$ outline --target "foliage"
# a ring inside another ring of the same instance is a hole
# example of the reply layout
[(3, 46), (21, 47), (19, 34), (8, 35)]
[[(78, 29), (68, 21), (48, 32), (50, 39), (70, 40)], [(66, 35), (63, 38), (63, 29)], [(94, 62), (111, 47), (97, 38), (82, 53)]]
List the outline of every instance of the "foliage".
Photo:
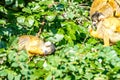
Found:
[[(120, 79), (120, 56), (119, 58), (120, 49), (119, 51), (120, 45), (119, 47), (120, 42), (116, 43), (116, 45), (109, 47), (103, 47), (102, 42), (102, 40), (98, 39), (96, 39), (90, 36), (88, 30), (88, 26), (91, 26), (91, 21), (89, 17), (89, 10), (91, 2), (92, 1), (82, 0), (6, 0), (2, 0), (0, 3), (0, 80), (6, 80), (4, 79), (13, 80), (113, 80)], [(40, 38), (44, 39), (44, 40), (53, 42), (54, 43), (56, 47), (56, 51), (52, 54), (47, 56), (36, 56), (31, 59), (33, 60), (30, 60), (30, 59), (24, 50), (20, 51), (17, 50), (18, 44), (17, 46), (18, 37), (21, 35), (25, 34), (32, 35), (36, 35), (41, 27), (42, 33), (40, 34)]]

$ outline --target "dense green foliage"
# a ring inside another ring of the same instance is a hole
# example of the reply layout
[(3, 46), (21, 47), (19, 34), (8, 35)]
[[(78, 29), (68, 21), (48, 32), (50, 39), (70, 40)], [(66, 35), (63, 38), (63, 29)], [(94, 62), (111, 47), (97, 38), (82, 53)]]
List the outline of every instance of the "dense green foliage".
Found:
[[(120, 52), (119, 47), (120, 49), (120, 42), (113, 46), (107, 47), (103, 47), (103, 41), (99, 39), (94, 38), (90, 36), (88, 30), (88, 26), (91, 26), (91, 21), (89, 17), (89, 12), (90, 6), (92, 1), (84, 0), (5, 0), (1, 0), (0, 5), (0, 80), (45, 80), (99, 80), (119, 80), (120, 78)], [(54, 43), (56, 47), (56, 51), (52, 54), (47, 56), (37, 56), (33, 57), (33, 59), (29, 61), (29, 60), (28, 56), (24, 50), (20, 51), (19, 54), (17, 49), (18, 45), (17, 46), (18, 37), (25, 34), (32, 35), (36, 35), (41, 27), (42, 29), (42, 33), (40, 34), (40, 38), (44, 39), (46, 41), (50, 41)]]

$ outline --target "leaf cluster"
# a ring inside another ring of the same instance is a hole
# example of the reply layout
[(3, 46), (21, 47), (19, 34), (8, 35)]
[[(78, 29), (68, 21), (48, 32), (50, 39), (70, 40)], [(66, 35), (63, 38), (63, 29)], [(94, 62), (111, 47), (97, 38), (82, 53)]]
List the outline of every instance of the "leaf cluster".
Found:
[[(90, 36), (88, 30), (88, 26), (91, 26), (91, 21), (89, 17), (89, 10), (91, 2), (92, 1), (82, 0), (7, 0), (3, 1), (3, 0), (0, 3), (0, 80), (55, 80), (113, 80), (120, 79), (120, 49), (119, 42), (114, 45), (115, 46), (107, 47), (103, 47), (102, 43), (103, 41), (99, 39), (96, 39)], [(17, 50), (18, 46), (17, 44), (19, 35), (36, 35), (39, 31), (39, 29), (43, 29), (42, 30), (41, 34), (39, 34), (40, 38), (44, 39), (46, 41), (50, 41), (54, 43), (56, 48), (56, 50), (53, 54), (46, 56), (36, 56), (31, 59), (33, 60), (30, 60), (30, 59), (24, 50), (20, 51)]]

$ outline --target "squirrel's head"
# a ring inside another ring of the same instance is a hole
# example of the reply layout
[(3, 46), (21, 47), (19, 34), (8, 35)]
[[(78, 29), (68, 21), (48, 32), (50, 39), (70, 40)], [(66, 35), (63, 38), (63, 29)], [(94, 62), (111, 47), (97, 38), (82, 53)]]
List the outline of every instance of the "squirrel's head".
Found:
[(54, 44), (48, 41), (49, 42), (45, 42), (45, 44), (43, 50), (45, 54), (45, 55), (53, 53), (55, 50), (55, 48)]
[(97, 10), (91, 17), (93, 25), (94, 26), (96, 26), (99, 22), (105, 18), (105, 17), (101, 12), (97, 12)]

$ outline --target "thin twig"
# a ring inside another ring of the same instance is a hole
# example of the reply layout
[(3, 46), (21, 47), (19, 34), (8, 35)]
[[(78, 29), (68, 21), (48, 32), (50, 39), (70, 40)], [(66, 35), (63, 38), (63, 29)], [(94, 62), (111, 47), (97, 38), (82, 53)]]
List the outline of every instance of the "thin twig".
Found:
[(45, 24), (44, 20), (42, 23), (42, 25), (37, 34), (36, 33), (36, 37), (39, 37), (42, 31), (43, 27)]

